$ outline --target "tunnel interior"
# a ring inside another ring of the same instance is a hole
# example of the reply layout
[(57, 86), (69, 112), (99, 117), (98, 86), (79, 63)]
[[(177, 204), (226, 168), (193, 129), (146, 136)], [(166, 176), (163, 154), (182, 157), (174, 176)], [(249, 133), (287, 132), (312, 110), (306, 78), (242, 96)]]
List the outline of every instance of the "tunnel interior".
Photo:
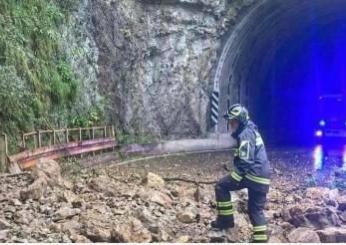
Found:
[[(220, 79), (221, 111), (226, 109), (229, 104), (240, 102), (247, 106), (253, 119), (258, 126), (268, 144), (280, 146), (296, 146), (312, 144), (314, 135), (314, 130), (320, 116), (317, 112), (317, 101), (320, 95), (346, 92), (346, 0), (290, 0), (286, 1), (270, 0), (262, 2), (249, 13), (232, 33), (227, 41), (231, 43), (227, 56), (222, 68), (222, 75)], [(221, 126), (219, 130), (224, 132), (225, 128)]]

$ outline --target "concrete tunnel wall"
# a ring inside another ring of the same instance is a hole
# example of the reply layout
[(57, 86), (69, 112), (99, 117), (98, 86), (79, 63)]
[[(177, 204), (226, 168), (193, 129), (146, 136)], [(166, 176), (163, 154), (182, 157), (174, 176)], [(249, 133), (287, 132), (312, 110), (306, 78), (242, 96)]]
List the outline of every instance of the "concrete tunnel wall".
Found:
[[(223, 134), (226, 130), (226, 125), (222, 119), (222, 115), (229, 104), (240, 102), (246, 105), (254, 118), (267, 117), (267, 121), (257, 122), (261, 124), (270, 124), (273, 119), (277, 119), (281, 109), (275, 107), (276, 100), (281, 98), (275, 98), (275, 92), (281, 79), (275, 73), (277, 68), (283, 69), (290, 64), (286, 63), (295, 59), (289, 55), (299, 55), (299, 52), (305, 52), (302, 48), (310, 35), (317, 29), (333, 28), (334, 23), (346, 23), (346, 0), (262, 0), (245, 15), (240, 23), (233, 29), (225, 40), (224, 47), (217, 66), (214, 78), (214, 85), (219, 86), (220, 92), (219, 119), (218, 132)], [(282, 49), (286, 50), (286, 56), (278, 56)], [(261, 104), (261, 98), (267, 98), (265, 105)]]

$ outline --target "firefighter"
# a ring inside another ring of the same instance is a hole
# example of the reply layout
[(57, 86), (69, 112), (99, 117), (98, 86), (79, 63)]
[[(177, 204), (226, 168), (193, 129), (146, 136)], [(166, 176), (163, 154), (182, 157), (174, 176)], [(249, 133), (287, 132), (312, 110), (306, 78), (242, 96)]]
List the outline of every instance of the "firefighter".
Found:
[(235, 104), (229, 108), (224, 117), (226, 119), (233, 137), (237, 142), (237, 146), (234, 157), (234, 169), (230, 174), (219, 180), (215, 187), (216, 201), (216, 206), (218, 214), (216, 221), (211, 222), (212, 227), (221, 230), (228, 229), (234, 227), (234, 211), (231, 199), (230, 191), (234, 191), (246, 188), (248, 189), (248, 214), (253, 227), (253, 242), (268, 242), (267, 225), (263, 210), (266, 202), (266, 197), (269, 189), (270, 179), (270, 164), (268, 160), (264, 144), (261, 136), (258, 131), (257, 127), (249, 118), (248, 112), (246, 108), (239, 104)]

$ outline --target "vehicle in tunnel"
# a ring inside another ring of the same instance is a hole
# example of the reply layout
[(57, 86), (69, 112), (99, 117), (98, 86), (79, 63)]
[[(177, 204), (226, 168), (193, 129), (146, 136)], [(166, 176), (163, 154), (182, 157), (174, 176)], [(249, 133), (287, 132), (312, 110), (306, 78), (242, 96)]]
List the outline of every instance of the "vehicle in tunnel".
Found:
[(316, 137), (320, 143), (342, 143), (346, 141), (346, 103), (345, 96), (337, 94), (337, 95), (331, 94), (333, 95), (324, 95), (319, 98), (318, 103), (318, 112), (317, 110), (318, 118), (318, 122), (317, 129), (315, 132)]
[(328, 159), (328, 156), (332, 155), (336, 155), (340, 157), (340, 162), (339, 166), (346, 167), (346, 96), (342, 94), (326, 94), (319, 97), (317, 104), (317, 118), (318, 118), (315, 132), (316, 146), (314, 150), (314, 161), (316, 169), (321, 169)]

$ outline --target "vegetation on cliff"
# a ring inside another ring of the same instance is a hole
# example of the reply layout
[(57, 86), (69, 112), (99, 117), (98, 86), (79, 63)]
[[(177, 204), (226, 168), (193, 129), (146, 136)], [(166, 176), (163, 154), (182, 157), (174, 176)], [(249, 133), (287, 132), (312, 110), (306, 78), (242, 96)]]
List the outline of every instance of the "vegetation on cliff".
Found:
[(83, 126), (91, 124), (100, 119), (100, 111), (94, 108), (84, 112), (78, 111), (74, 107), (80, 91), (78, 79), (61, 44), (62, 39), (61, 28), (71, 15), (78, 2), (77, 0), (61, 0), (57, 1), (51, 0), (1, 0), (0, 5), (0, 121), (0, 131), (4, 131), (13, 137), (24, 131), (32, 130), (36, 128), (47, 128), (69, 126)]

